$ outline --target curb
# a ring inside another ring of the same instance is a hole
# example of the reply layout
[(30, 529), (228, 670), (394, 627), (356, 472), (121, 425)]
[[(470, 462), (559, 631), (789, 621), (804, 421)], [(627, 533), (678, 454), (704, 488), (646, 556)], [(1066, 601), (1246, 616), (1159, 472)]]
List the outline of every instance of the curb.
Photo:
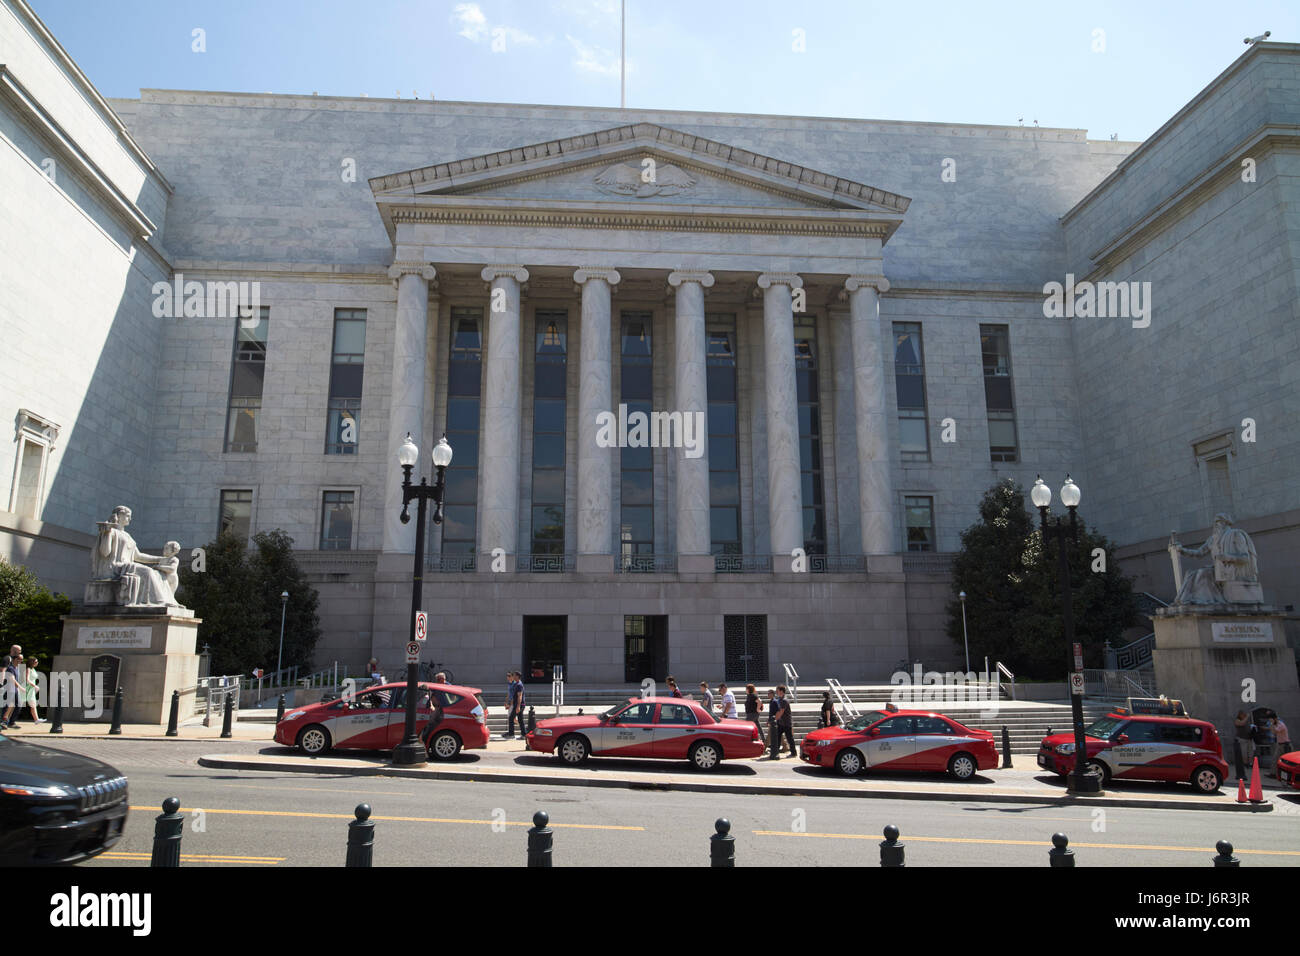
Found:
[(518, 783), (542, 786), (570, 786), (672, 791), (793, 796), (817, 796), (997, 803), (1028, 803), (1048, 805), (1079, 805), (1152, 809), (1249, 812), (1272, 812), (1273, 803), (1247, 804), (1112, 797), (1088, 798), (1049, 794), (1040, 795), (978, 792), (962, 793), (940, 791), (841, 789), (835, 787), (793, 783), (692, 782), (676, 780), (641, 780), (613, 775), (578, 777), (558, 774), (497, 771), (395, 767), (390, 765), (340, 766), (294, 761), (255, 761), (233, 754), (200, 755), (197, 762), (201, 766), (217, 769), (239, 769), (277, 772), (363, 776), (393, 776), (469, 782)]

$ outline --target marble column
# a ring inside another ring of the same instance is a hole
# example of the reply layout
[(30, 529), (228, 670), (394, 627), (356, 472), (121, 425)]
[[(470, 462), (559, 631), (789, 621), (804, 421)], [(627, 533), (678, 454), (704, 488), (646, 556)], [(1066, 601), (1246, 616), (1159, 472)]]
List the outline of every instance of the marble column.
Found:
[(804, 547), (801, 489), (799, 426), (794, 350), (792, 290), (802, 288), (801, 277), (788, 273), (764, 273), (758, 277), (758, 287), (763, 290), (767, 423), (768, 491), (770, 534), (774, 571), (790, 571), (789, 558), (794, 549)]
[(845, 284), (849, 297), (853, 360), (860, 513), (863, 555), (893, 554), (901, 550), (901, 543), (895, 540), (893, 513), (895, 507), (889, 437), (895, 426), (889, 419), (878, 293), (889, 290), (889, 282), (881, 275), (850, 275)]
[(528, 279), (528, 271), (519, 265), (491, 265), (481, 271), (482, 280), (491, 284), (487, 313), (487, 355), (484, 390), (484, 420), (480, 454), (481, 466), (479, 513), (478, 571), (491, 573), (494, 562), (492, 552), (498, 548), (505, 550), (504, 570), (513, 572), (518, 545), (519, 470), (521, 417), (520, 346), (520, 284)]
[(430, 284), (436, 277), (435, 268), (425, 262), (397, 261), (387, 271), (397, 288), (396, 322), (393, 351), (389, 431), (384, 454), (386, 476), (383, 552), (414, 554), (415, 547), (415, 522), (404, 525), (400, 522), (402, 470), (397, 459), (397, 452), (409, 432), (421, 451), (421, 458), (415, 469), (415, 481), (421, 473), (432, 475), (431, 457), (432, 447), (428, 444), (424, 419), (429, 297)]
[(711, 551), (709, 464), (707, 445), (707, 423), (706, 336), (704, 290), (714, 285), (714, 277), (707, 271), (678, 270), (669, 274), (668, 283), (675, 288), (675, 411), (681, 411), (683, 428), (691, 428), (693, 441), (698, 441), (698, 457), (690, 457), (685, 446), (673, 450), (676, 463), (676, 547), (679, 571), (710, 572), (714, 567)]
[(578, 483), (577, 570), (583, 572), (613, 572), (612, 507), (612, 457), (616, 449), (597, 447), (597, 416), (604, 412), (617, 412), (612, 404), (611, 381), (611, 288), (621, 280), (620, 274), (615, 269), (583, 267), (575, 271), (574, 280), (581, 287), (582, 309), (580, 340), (580, 369), (577, 479)]

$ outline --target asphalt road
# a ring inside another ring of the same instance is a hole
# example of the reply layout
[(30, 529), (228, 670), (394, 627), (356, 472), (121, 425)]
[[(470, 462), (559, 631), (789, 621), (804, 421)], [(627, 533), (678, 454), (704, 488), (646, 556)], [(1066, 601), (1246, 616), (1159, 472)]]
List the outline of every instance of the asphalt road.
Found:
[[(189, 817), (181, 851), (185, 865), (336, 866), (343, 862), (353, 806), (363, 801), (372, 804), (376, 829), (376, 866), (459, 864), (522, 866), (532, 812), (542, 807), (552, 815), (556, 866), (626, 864), (707, 866), (714, 819), (724, 815), (731, 820), (738, 865), (877, 865), (881, 829), (890, 822), (900, 828), (909, 866), (1046, 866), (1052, 832), (1068, 833), (1080, 866), (1208, 867), (1217, 840), (1230, 839), (1244, 866), (1296, 866), (1300, 861), (1300, 806), (1290, 803), (1268, 814), (972, 803), (966, 802), (719, 794), (213, 770), (198, 767), (193, 760), (212, 748), (211, 742), (63, 741), (58, 747), (108, 760), (130, 777), (132, 811), (123, 841), (87, 866), (147, 865), (154, 819), (165, 796), (177, 796)], [(256, 750), (263, 744), (224, 741), (223, 751)]]

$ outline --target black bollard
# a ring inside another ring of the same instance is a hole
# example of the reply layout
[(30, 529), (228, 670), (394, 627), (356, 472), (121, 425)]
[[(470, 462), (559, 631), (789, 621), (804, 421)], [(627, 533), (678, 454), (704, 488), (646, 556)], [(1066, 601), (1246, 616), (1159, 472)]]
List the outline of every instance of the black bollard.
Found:
[(530, 706), (528, 710), (527, 727), (527, 733), (535, 733), (537, 726), (537, 722), (535, 714), (535, 707)]
[(1049, 862), (1051, 867), (1075, 867), (1074, 851), (1068, 849), (1068, 837), (1062, 833), (1057, 833), (1052, 836), (1053, 849), (1049, 851)]
[(1213, 866), (1217, 868), (1222, 867), (1240, 867), (1240, 860), (1233, 855), (1233, 845), (1226, 841), (1217, 841), (1216, 848), (1218, 855), (1212, 858)]
[(719, 818), (715, 823), (715, 834), (710, 837), (710, 855), (712, 867), (735, 867), (735, 838), (729, 834), (731, 823), (725, 818)]
[(110, 728), (108, 732), (109, 735), (120, 735), (122, 732), (121, 728), (122, 716), (122, 689), (119, 685), (115, 695)]
[(64, 732), (63, 725), (63, 704), (60, 702), (54, 707), (51, 719), (51, 724), (50, 733), (57, 734), (61, 734)]
[(168, 725), (165, 736), (172, 737), (178, 736), (178, 729), (180, 698), (179, 691), (174, 690), (172, 697)]
[(882, 832), (886, 839), (880, 843), (880, 866), (885, 867), (905, 867), (905, 845), (899, 841), (900, 830), (892, 824), (886, 826)]
[(1007, 726), (1003, 724), (1001, 732), (1003, 749), (1003, 761), (1001, 765), (1003, 769), (1008, 769), (1012, 767), (1011, 748), (1010, 735)]
[(548, 826), (549, 816), (544, 810), (538, 810), (533, 816), (534, 826), (528, 830), (527, 855), (527, 867), (553, 867), (552, 858), (553, 832)]
[(222, 728), (220, 738), (232, 738), (233, 694), (227, 693), (225, 700)]
[(184, 825), (184, 815), (179, 813), (180, 801), (174, 797), (168, 797), (162, 804), (163, 813), (156, 817), (154, 838), (150, 865), (154, 868), (175, 868), (180, 866), (180, 851)]
[(286, 695), (281, 693), (278, 699), (276, 721), (276, 725), (283, 721), (286, 708)]
[(372, 811), (369, 804), (363, 803), (354, 808), (355, 820), (349, 823), (346, 867), (373, 867), (374, 823), (369, 820)]

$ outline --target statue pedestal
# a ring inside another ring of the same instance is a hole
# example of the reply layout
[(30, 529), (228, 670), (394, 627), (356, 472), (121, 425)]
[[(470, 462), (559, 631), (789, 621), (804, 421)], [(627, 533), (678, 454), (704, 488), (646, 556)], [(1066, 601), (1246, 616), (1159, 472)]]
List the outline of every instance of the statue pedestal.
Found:
[[(52, 669), (57, 674), (82, 674), (81, 697), (73, 707), (71, 701), (65, 701), (64, 721), (92, 720), (107, 723), (111, 718), (111, 696), (117, 689), (107, 685), (115, 668), (123, 691), (123, 723), (164, 724), (169, 720), (172, 692), (197, 685), (199, 661), (195, 648), (200, 621), (191, 610), (179, 608), (99, 608), (81, 607), (63, 618), (61, 653), (55, 656)], [(94, 692), (93, 670), (106, 674), (104, 692), (109, 699), (87, 708), (85, 698)], [(195, 706), (194, 694), (181, 694), (180, 720), (193, 715)], [(100, 706), (104, 711), (96, 716), (86, 716), (87, 709), (93, 715)]]
[(1263, 605), (1180, 605), (1158, 609), (1154, 619), (1155, 645), (1153, 656), (1156, 680), (1160, 693), (1183, 701), (1191, 717), (1211, 721), (1217, 729), (1230, 763), (1234, 720), (1238, 711), (1263, 706), (1273, 708), (1285, 721), (1300, 718), (1300, 690), (1297, 686), (1295, 652), (1286, 644), (1283, 610)]

